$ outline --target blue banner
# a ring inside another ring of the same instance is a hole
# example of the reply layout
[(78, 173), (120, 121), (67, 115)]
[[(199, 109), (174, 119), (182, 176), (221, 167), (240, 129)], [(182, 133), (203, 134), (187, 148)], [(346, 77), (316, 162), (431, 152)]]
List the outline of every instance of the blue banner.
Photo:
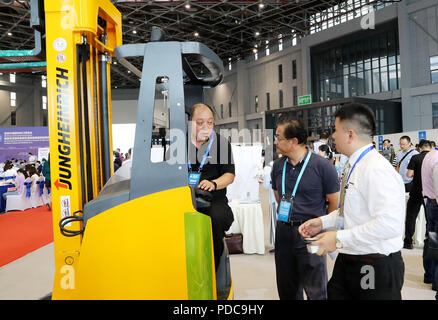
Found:
[(383, 136), (378, 136), (378, 143), (379, 147), (378, 145), (378, 150), (381, 151), (383, 150)]

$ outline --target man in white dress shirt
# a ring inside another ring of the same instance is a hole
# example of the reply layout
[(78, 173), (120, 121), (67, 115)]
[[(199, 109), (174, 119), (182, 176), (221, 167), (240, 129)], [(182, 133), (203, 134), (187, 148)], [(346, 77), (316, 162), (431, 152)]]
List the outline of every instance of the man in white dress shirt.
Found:
[[(312, 244), (319, 247), (317, 254), (322, 255), (339, 250), (332, 277), (328, 284), (328, 299), (385, 299), (401, 299), (401, 293), (404, 277), (404, 264), (400, 251), (403, 246), (403, 241), (405, 218), (405, 192), (403, 180), (387, 160), (372, 147), (372, 135), (375, 129), (374, 113), (368, 107), (358, 104), (348, 104), (339, 109), (335, 114), (335, 131), (332, 136), (339, 152), (350, 157), (345, 167), (342, 183), (339, 209), (325, 216), (310, 220), (300, 226), (299, 231), (304, 238), (315, 236), (316, 240)], [(335, 228), (335, 230), (317, 234), (326, 228)]]

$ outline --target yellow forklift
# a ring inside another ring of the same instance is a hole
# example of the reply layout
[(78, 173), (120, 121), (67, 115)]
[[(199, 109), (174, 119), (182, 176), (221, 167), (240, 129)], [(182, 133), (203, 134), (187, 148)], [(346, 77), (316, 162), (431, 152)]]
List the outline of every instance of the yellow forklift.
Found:
[[(222, 80), (223, 64), (217, 55), (202, 43), (164, 41), (164, 34), (158, 29), (154, 29), (149, 43), (122, 45), (121, 14), (109, 0), (65, 0), (44, 2), (44, 10), (52, 192), (52, 202), (55, 260), (55, 274), (52, 299), (232, 299), (233, 293), (228, 254), (226, 245), (217, 272), (215, 268), (210, 217), (196, 211), (197, 206), (208, 206), (208, 195), (197, 195), (188, 185), (187, 154), (183, 155), (183, 163), (176, 161), (152, 162), (151, 157), (153, 111), (158, 93), (166, 92), (166, 101), (169, 110), (168, 129), (183, 132), (187, 144), (186, 107), (201, 100), (203, 88), (217, 86)], [(114, 174), (112, 152), (110, 66), (114, 58), (141, 77), (131, 172), (129, 177)], [(128, 61), (134, 57), (143, 57), (143, 66), (141, 71)], [(199, 75), (194, 67), (201, 64), (204, 71)], [(170, 141), (170, 154), (176, 147), (176, 143)]]

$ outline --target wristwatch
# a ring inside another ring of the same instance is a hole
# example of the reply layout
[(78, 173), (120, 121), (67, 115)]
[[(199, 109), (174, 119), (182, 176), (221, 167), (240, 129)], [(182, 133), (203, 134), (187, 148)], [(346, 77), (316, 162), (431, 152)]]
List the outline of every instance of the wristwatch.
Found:
[(336, 233), (336, 248), (338, 249), (342, 249), (343, 247), (343, 246), (342, 242), (338, 239), (337, 235), (337, 231)]
[(217, 188), (217, 183), (215, 181), (211, 180), (209, 181), (214, 184), (214, 192)]

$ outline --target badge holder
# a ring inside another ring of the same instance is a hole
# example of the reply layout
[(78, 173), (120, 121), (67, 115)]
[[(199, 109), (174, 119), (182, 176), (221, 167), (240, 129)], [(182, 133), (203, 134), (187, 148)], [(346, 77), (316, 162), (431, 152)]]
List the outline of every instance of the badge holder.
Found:
[(188, 181), (190, 186), (192, 186), (196, 189), (199, 183), (201, 173), (197, 172), (193, 172), (189, 174), (189, 181)]
[(292, 197), (289, 201), (284, 197), (283, 197), (280, 203), (279, 209), (278, 220), (283, 222), (288, 223), (290, 222), (290, 214), (292, 207), (293, 203), (293, 199)]
[(198, 172), (191, 172), (192, 168), (190, 160), (188, 160), (188, 167), (190, 171), (188, 180), (188, 184), (196, 189), (200, 181), (201, 171), (204, 166), (206, 161), (215, 137), (215, 135), (214, 131), (213, 131), (210, 137), (210, 142), (204, 155), (200, 165), (199, 168)]

